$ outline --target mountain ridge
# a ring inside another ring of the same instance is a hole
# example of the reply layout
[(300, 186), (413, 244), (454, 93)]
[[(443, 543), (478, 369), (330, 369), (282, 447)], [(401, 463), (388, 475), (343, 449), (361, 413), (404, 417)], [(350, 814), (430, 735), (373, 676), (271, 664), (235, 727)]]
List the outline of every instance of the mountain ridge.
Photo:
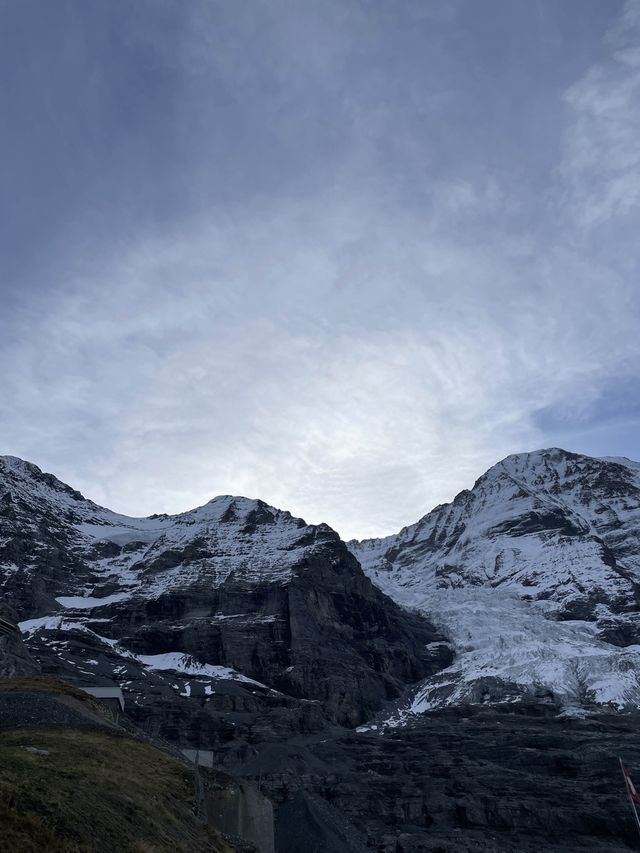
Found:
[[(427, 614), (448, 633), (458, 654), (458, 661), (415, 696), (405, 713), (415, 713), (452, 702), (515, 700), (523, 695), (540, 694), (574, 708), (593, 702), (635, 707), (640, 699), (638, 678), (640, 561), (637, 546), (640, 533), (640, 464), (610, 457), (600, 459), (553, 448), (504, 458), (477, 479), (475, 485), (391, 537), (347, 543), (373, 581), (398, 602)], [(555, 644), (555, 657), (548, 649)]]
[[(99, 506), (36, 466), (15, 457), (0, 457), (0, 472), (9, 488), (0, 498), (0, 533), (14, 533), (0, 541), (0, 559), (4, 564), (3, 592), (21, 615), (31, 644), (35, 635), (67, 624), (83, 630), (94, 617), (124, 619), (127, 612), (142, 608), (149, 615), (151, 602), (175, 600), (167, 608), (177, 612), (175, 601), (199, 595), (216, 607), (207, 618), (228, 632), (232, 623), (256, 630), (290, 617), (249, 601), (260, 585), (306, 584), (300, 573), (326, 571), (318, 565), (339, 565), (340, 582), (360, 588), (365, 598), (374, 593), (362, 586), (364, 577), (408, 613), (417, 612), (433, 626), (434, 670), (399, 710), (395, 720), (451, 703), (517, 701), (537, 695), (575, 712), (593, 703), (629, 707), (640, 704), (640, 464), (620, 457), (589, 457), (556, 447), (506, 456), (481, 475), (472, 486), (391, 536), (345, 543), (327, 524), (314, 525), (256, 499), (225, 495), (183, 513), (131, 518)], [(264, 678), (261, 667), (217, 653), (207, 660), (202, 644), (166, 642), (164, 647), (144, 645), (140, 627), (125, 647), (130, 655), (173, 663), (184, 657), (186, 675), (217, 667), (235, 681), (241, 676), (285, 693), (297, 689), (287, 661), (288, 677)], [(238, 616), (225, 604), (230, 590), (245, 599)], [(21, 566), (7, 562), (7, 547), (22, 558)], [(93, 633), (107, 643), (121, 640), (99, 629)], [(264, 636), (264, 646), (274, 654), (274, 632)], [(448, 652), (446, 637), (457, 658), (444, 667)], [(323, 583), (328, 591), (335, 576), (334, 568)], [(417, 670), (411, 667), (404, 673), (410, 681)], [(16, 545), (20, 538), (37, 546)]]
[[(169, 716), (188, 716), (187, 699), (200, 696), (206, 706), (200, 720), (208, 733), (213, 730), (216, 708), (232, 700), (241, 718), (248, 706), (260, 707), (268, 717), (275, 705), (274, 726), (317, 726), (322, 718), (355, 724), (450, 658), (444, 639), (427, 621), (406, 612), (373, 586), (337, 534), (326, 525), (311, 525), (261, 501), (229, 496), (216, 498), (201, 507), (175, 516), (126, 517), (102, 508), (29, 463), (0, 459), (0, 541), (1, 589), (4, 600), (16, 611), (28, 646), (45, 671), (79, 682), (94, 680), (123, 682), (141, 716), (153, 713), (154, 691), (168, 707), (159, 725), (170, 725)], [(200, 737), (198, 728), (180, 735), (189, 747)]]
[(125, 697), (125, 715), (147, 735), (209, 756), (212, 762), (257, 784), (276, 806), (277, 850), (298, 849), (300, 832), (323, 850), (326, 840), (317, 816), (337, 827), (343, 853), (366, 844), (377, 853), (439, 851), (574, 850), (576, 842), (597, 852), (625, 849), (631, 833), (622, 799), (611, 795), (619, 769), (611, 754), (640, 760), (630, 732), (637, 730), (640, 662), (637, 580), (640, 525), (636, 464), (557, 451), (518, 455), (481, 476), (473, 487), (388, 539), (347, 545), (326, 525), (314, 526), (259, 501), (223, 495), (187, 513), (130, 518), (100, 507), (28, 462), (0, 460), (0, 616), (21, 626), (25, 649), (14, 632), (0, 640), (0, 672), (4, 653), (6, 675), (37, 669), (79, 686), (118, 683)]

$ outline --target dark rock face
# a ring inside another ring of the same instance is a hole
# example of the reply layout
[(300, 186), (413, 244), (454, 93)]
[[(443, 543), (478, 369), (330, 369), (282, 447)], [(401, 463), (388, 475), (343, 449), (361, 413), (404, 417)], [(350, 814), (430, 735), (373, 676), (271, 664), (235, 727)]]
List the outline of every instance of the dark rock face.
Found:
[(16, 614), (10, 607), (0, 602), (0, 678), (9, 678), (30, 675), (38, 673), (40, 668), (27, 649), (23, 641), (17, 622)]
[(293, 698), (320, 701), (328, 720), (357, 726), (385, 701), (399, 696), (407, 686), (448, 663), (452, 657), (446, 646), (440, 646), (436, 655), (426, 649), (427, 644), (442, 638), (427, 621), (407, 613), (384, 597), (362, 573), (356, 561), (340, 542), (328, 542), (301, 560), (288, 584), (266, 583), (248, 585), (229, 578), (217, 588), (165, 593), (155, 600), (129, 600), (101, 609), (111, 619), (106, 632), (137, 656), (180, 651), (198, 660), (230, 667)]
[(330, 851), (334, 853), (367, 853), (366, 834), (358, 830), (354, 825), (341, 811), (319, 796), (301, 790), (297, 791), (293, 798), (280, 807), (278, 815), (276, 843), (278, 853), (298, 853), (303, 850)]
[(26, 648), (20, 636), (11, 634), (12, 635), (0, 635), (0, 678), (10, 678), (18, 676), (34, 674), (40, 671), (39, 664), (35, 661)]
[[(356, 844), (377, 853), (466, 853), (477, 850), (486, 853), (537, 853), (541, 851), (625, 851), (637, 848), (637, 834), (616, 757), (621, 754), (631, 767), (640, 767), (639, 716), (603, 716), (583, 720), (562, 718), (545, 708), (520, 706), (516, 714), (512, 707), (453, 709), (433, 714), (406, 727), (380, 735), (345, 733), (333, 738), (324, 736), (283, 745), (277, 758), (268, 753), (253, 760), (245, 769), (278, 804), (276, 830), (280, 851), (293, 851), (305, 832), (310, 849), (324, 840), (339, 817), (348, 823)], [(330, 804), (335, 819), (320, 820), (312, 804), (320, 799)]]
[[(113, 680), (123, 683), (137, 715), (148, 724), (152, 704), (159, 729), (185, 745), (207, 747), (206, 738), (219, 739), (218, 712), (263, 716), (264, 738), (274, 726), (296, 731), (317, 727), (320, 720), (354, 726), (364, 721), (385, 702), (399, 697), (408, 686), (448, 664), (452, 658), (443, 638), (427, 620), (402, 610), (372, 584), (338, 536), (327, 525), (310, 526), (259, 501), (225, 497), (183, 516), (131, 520), (98, 507), (32, 465), (9, 459), (0, 464), (0, 492), (8, 513), (0, 519), (0, 538), (4, 543), (3, 595), (22, 609), (21, 616), (28, 641), (46, 671), (82, 683)], [(190, 698), (202, 696), (203, 713), (195, 713)]]

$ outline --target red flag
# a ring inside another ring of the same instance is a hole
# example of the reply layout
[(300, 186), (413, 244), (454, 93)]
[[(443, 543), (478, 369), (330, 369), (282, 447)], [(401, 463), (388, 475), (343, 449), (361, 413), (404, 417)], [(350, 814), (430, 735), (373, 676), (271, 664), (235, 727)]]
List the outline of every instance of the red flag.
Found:
[(624, 777), (628, 792), (630, 796), (635, 803), (640, 803), (640, 798), (630, 777), (626, 768), (622, 764), (622, 769)]

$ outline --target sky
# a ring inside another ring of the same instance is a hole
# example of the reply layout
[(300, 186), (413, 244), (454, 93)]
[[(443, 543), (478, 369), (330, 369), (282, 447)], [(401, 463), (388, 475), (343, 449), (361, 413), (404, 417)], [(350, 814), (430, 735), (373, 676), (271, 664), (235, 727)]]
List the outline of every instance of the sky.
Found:
[(33, 461), (104, 506), (133, 515), (187, 510), (221, 493), (258, 497), (313, 522), (328, 522), (346, 538), (391, 534), (453, 496), (505, 455), (554, 445), (596, 455), (640, 456), (640, 1), (634, 0), (96, 0), (0, 0), (0, 451)]

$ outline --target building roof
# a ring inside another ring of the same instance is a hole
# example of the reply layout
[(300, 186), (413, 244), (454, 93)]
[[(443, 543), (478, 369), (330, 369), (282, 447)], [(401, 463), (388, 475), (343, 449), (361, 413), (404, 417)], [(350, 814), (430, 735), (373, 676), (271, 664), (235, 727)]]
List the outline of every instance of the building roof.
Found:
[(116, 699), (118, 702), (122, 711), (124, 711), (124, 696), (120, 687), (116, 685), (110, 686), (101, 685), (103, 686), (82, 686), (78, 688), (98, 699)]

